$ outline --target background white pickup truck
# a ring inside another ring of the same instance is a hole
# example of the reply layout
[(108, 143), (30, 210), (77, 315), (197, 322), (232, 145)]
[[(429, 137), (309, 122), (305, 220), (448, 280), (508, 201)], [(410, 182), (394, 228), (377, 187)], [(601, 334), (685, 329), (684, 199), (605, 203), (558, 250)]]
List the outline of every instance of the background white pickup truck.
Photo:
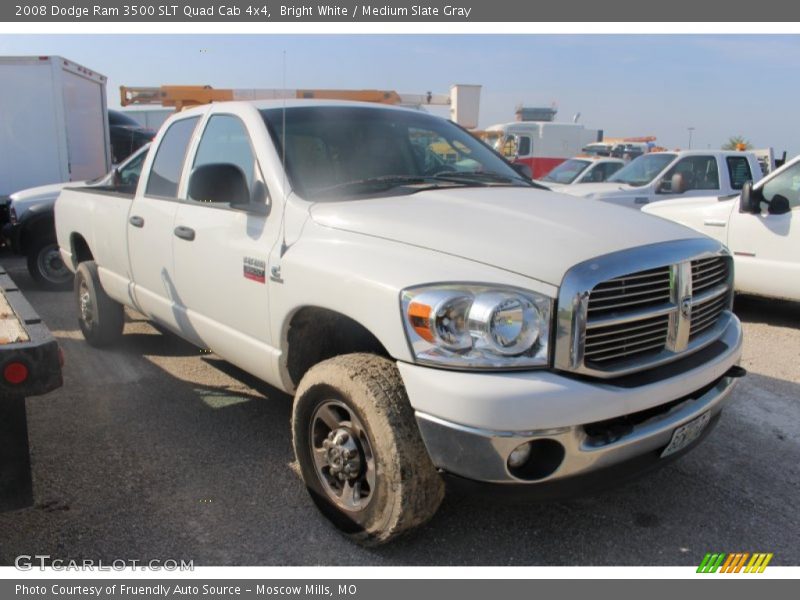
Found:
[[(741, 325), (731, 311), (732, 259), (721, 244), (684, 227), (629, 210), (553, 194), (520, 177), (499, 155), (451, 122), (417, 111), (354, 103), (294, 101), (287, 103), (218, 103), (181, 112), (165, 123), (146, 158), (135, 195), (99, 188), (65, 189), (56, 203), (57, 238), (65, 264), (76, 271), (75, 292), (81, 330), (89, 343), (102, 347), (121, 338), (125, 305), (294, 396), (292, 424), (295, 453), (305, 485), (321, 511), (346, 533), (362, 543), (380, 543), (431, 518), (443, 498), (443, 478), (544, 494), (565, 493), (633, 474), (684, 453), (711, 429), (740, 374)], [(436, 155), (444, 150), (458, 159), (453, 167)]]
[(535, 181), (555, 191), (564, 186), (603, 182), (626, 165), (623, 159), (609, 157), (577, 156), (558, 165), (543, 177)]
[(736, 268), (735, 288), (738, 292), (800, 301), (800, 155), (754, 185), (746, 184), (741, 194), (719, 197), (715, 196), (688, 200), (673, 200), (645, 207), (645, 212), (684, 224), (724, 243), (733, 253)]
[(738, 193), (746, 181), (758, 181), (762, 176), (761, 168), (754, 154), (747, 152), (700, 150), (649, 153), (638, 157), (613, 175), (604, 183), (570, 186), (557, 190), (563, 193), (635, 208), (640, 208), (647, 204), (677, 197), (688, 198)]

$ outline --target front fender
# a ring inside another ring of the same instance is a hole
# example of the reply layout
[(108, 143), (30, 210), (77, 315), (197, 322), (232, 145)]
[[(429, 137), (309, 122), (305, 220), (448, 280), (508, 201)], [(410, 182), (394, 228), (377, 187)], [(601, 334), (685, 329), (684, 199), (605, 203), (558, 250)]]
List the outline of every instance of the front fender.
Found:
[(300, 309), (309, 306), (327, 309), (351, 318), (371, 332), (395, 360), (410, 362), (414, 360), (406, 336), (401, 313), (400, 292), (407, 287), (440, 282), (466, 282), (511, 285), (556, 297), (557, 288), (545, 283), (466, 259), (371, 236), (326, 228), (309, 221), (302, 237), (288, 249), (280, 261), (281, 282), (270, 280), (271, 324), (271, 338), (280, 342), (283, 356), (282, 377), (286, 380), (285, 358), (287, 345), (287, 335), (292, 316)]

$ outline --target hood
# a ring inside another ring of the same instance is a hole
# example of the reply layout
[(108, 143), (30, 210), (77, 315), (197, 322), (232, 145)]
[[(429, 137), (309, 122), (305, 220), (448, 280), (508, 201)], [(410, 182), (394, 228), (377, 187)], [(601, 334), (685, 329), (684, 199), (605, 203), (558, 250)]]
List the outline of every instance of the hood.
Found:
[(486, 264), (558, 286), (566, 270), (583, 261), (619, 250), (661, 242), (699, 237), (697, 233), (679, 225), (624, 208), (536, 189), (497, 187), (493, 188), (461, 188), (424, 191), (409, 195), (313, 204), (310, 211), (312, 219), (319, 225), (416, 246)]
[(668, 213), (673, 213), (691, 211), (704, 211), (710, 207), (715, 207), (728, 200), (739, 197), (727, 197), (722, 200), (716, 195), (711, 197), (701, 197), (681, 198), (661, 201), (648, 204), (641, 209), (645, 213), (657, 215)]
[(18, 217), (21, 217), (25, 211), (36, 205), (54, 203), (63, 188), (67, 186), (80, 186), (86, 183), (78, 180), (78, 182), (68, 182), (45, 185), (21, 190), (10, 195), (12, 205)]
[(609, 182), (603, 182), (599, 183), (591, 183), (569, 186), (565, 186), (562, 191), (571, 195), (585, 197), (598, 194), (609, 195), (618, 195), (618, 192), (627, 192), (640, 189), (632, 187), (628, 184)]

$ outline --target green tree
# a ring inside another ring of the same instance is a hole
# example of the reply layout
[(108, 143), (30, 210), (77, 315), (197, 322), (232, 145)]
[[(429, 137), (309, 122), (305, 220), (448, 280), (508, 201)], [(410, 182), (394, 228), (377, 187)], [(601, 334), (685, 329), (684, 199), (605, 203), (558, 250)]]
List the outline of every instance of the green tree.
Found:
[(744, 150), (749, 150), (753, 148), (752, 144), (746, 139), (740, 135), (736, 135), (730, 137), (726, 143), (722, 146), (721, 150), (737, 150), (742, 149), (742, 145)]

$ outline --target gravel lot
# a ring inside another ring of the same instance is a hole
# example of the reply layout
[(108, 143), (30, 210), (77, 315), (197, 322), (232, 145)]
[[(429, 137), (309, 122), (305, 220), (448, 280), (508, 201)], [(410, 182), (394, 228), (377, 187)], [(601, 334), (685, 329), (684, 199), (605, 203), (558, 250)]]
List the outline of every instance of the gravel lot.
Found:
[(739, 385), (718, 427), (697, 451), (633, 483), (596, 496), (555, 503), (495, 507), (487, 498), (449, 496), (431, 524), (387, 547), (365, 550), (344, 540), (317, 514), (296, 473), (290, 442), (290, 398), (213, 356), (157, 331), (135, 314), (130, 314), (123, 343), (112, 351), (98, 351), (85, 344), (77, 327), (71, 292), (38, 292), (28, 276), (22, 260), (3, 255), (0, 260), (57, 337), (66, 356), (65, 387), (46, 396), (27, 400), (36, 506), (0, 515), (0, 564), (11, 564), (19, 554), (45, 554), (64, 559), (187, 559), (198, 565), (687, 565), (698, 564), (706, 551), (774, 551), (773, 565), (800, 565), (800, 352), (800, 305), (740, 297), (735, 308), (745, 324), (746, 339), (743, 365), (751, 374)]

